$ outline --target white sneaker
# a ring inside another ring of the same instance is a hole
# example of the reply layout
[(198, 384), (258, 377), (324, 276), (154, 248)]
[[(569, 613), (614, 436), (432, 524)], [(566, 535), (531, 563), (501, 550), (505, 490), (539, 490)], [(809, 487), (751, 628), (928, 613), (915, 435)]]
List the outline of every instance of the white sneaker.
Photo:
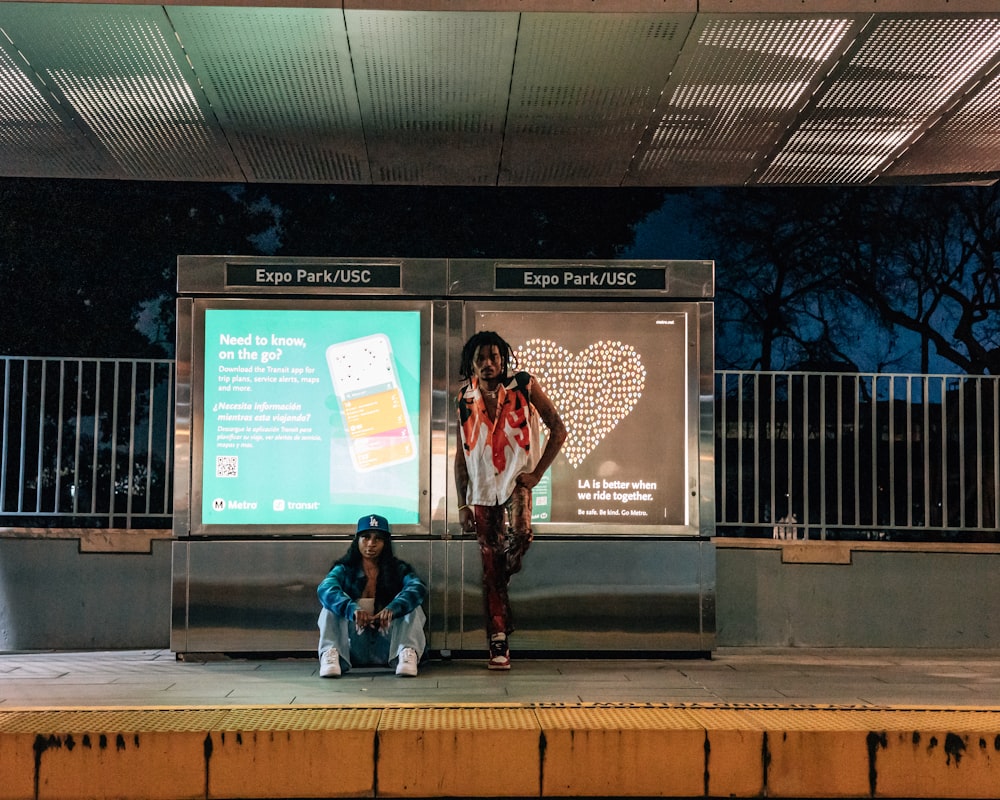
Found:
[(342, 673), (341, 669), (338, 649), (333, 646), (322, 653), (320, 660), (319, 676), (324, 678), (335, 677), (340, 677)]
[(396, 675), (401, 676), (415, 677), (418, 673), (418, 658), (414, 649), (409, 647), (403, 647), (400, 651), (396, 671)]

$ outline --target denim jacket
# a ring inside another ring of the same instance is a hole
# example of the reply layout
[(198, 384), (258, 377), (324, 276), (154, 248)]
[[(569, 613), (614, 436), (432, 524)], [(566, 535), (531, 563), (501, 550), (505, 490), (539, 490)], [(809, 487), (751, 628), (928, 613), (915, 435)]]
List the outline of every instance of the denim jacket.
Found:
[[(357, 602), (364, 590), (367, 580), (363, 569), (360, 565), (354, 568), (344, 564), (335, 564), (318, 587), (317, 592), (320, 603), (334, 614), (349, 620), (353, 619), (359, 606)], [(403, 617), (425, 602), (427, 595), (427, 588), (415, 571), (408, 563), (398, 559), (394, 559), (381, 569), (395, 569), (402, 587), (394, 597), (381, 597), (377, 588), (375, 607), (376, 612), (384, 608), (389, 608), (395, 617)]]

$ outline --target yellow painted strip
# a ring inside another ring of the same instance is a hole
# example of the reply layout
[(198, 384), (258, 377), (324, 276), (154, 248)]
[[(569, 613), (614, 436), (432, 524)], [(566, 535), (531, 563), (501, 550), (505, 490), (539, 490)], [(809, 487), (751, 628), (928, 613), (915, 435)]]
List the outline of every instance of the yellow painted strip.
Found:
[(539, 788), (540, 734), (538, 723), (531, 709), (514, 707), (437, 707), (433, 708), (387, 708), (378, 729), (377, 792), (381, 797), (488, 797), (537, 796)]
[(542, 794), (547, 797), (574, 796), (694, 796), (703, 794), (705, 730), (687, 710), (667, 707), (598, 707), (540, 707), (536, 713), (545, 737)]
[(1000, 714), (994, 711), (968, 710), (894, 710), (797, 708), (749, 711), (766, 735), (766, 794), (773, 797), (829, 797), (1000, 798)]
[(34, 779), (34, 746), (35, 735), (27, 733), (9, 733), (0, 733), (0, 787), (0, 800), (24, 800), (35, 796)]
[(375, 778), (375, 734), (382, 710), (366, 708), (320, 708), (280, 707), (263, 709), (234, 709), (218, 722), (206, 738), (205, 751), (208, 797), (230, 798), (234, 797), (297, 798), (320, 797), (369, 797), (373, 795)]
[(1000, 798), (1000, 709), (880, 709), (853, 707), (651, 704), (540, 704), (480, 705), (444, 704), (440, 706), (400, 705), (365, 708), (353, 706), (102, 709), (0, 709), (0, 800), (112, 798), (163, 800), (202, 798), (541, 796), (546, 797), (766, 797)]
[(764, 730), (759, 721), (747, 712), (726, 707), (690, 708), (691, 717), (706, 731), (706, 743), (704, 768), (705, 778), (705, 793), (712, 797), (764, 797), (765, 776), (764, 745)]
[(995, 727), (990, 734), (977, 733), (961, 728), (904, 732), (900, 731), (888, 732), (868, 742), (877, 781), (875, 785), (879, 795), (889, 797), (917, 796), (947, 798), (1000, 798), (1000, 729)]

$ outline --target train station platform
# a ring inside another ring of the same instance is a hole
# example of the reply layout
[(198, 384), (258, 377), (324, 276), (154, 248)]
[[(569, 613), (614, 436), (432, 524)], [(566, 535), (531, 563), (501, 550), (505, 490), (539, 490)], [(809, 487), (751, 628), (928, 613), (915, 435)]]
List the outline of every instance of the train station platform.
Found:
[(722, 648), (708, 658), (517, 658), (510, 673), (489, 672), (483, 659), (429, 660), (416, 678), (398, 678), (387, 670), (355, 670), (338, 679), (321, 679), (313, 658), (188, 657), (180, 661), (170, 651), (0, 653), (0, 799), (79, 798), (583, 797), (1000, 798), (1000, 651), (933, 651)]

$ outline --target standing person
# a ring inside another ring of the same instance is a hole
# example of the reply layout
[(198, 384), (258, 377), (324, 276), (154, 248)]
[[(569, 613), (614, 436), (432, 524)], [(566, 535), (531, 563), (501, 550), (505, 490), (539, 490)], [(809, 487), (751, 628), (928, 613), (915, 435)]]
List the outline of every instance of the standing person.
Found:
[[(507, 587), (511, 576), (520, 570), (522, 558), (531, 543), (532, 490), (556, 457), (566, 437), (565, 427), (556, 409), (535, 378), (526, 372), (508, 372), (518, 366), (510, 345), (496, 333), (487, 331), (474, 334), (463, 347), (459, 374), (468, 380), (457, 396), (458, 440), (454, 470), (462, 531), (476, 533), (482, 557), (484, 601), (489, 652), (488, 669), (506, 670), (510, 669), (509, 636), (514, 631)], [(549, 430), (547, 440), (542, 450), (539, 417)]]
[(424, 626), (427, 619), (421, 607), (427, 596), (427, 587), (410, 565), (394, 556), (389, 524), (385, 517), (373, 513), (359, 519), (356, 535), (347, 552), (335, 562), (316, 590), (322, 607), (318, 622), (320, 631), (319, 652), (321, 677), (336, 677), (356, 666), (396, 666), (396, 675), (417, 676), (419, 662), (426, 645)]

